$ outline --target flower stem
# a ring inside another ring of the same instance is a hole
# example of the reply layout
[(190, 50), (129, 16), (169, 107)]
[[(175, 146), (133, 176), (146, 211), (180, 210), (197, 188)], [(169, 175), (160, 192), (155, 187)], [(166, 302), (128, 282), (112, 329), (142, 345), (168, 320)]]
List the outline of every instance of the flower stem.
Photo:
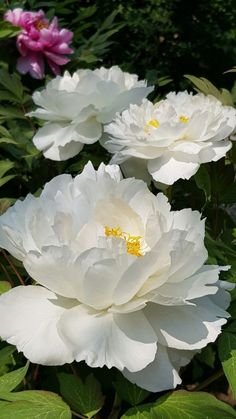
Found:
[(109, 419), (118, 419), (119, 411), (120, 413), (121, 404), (121, 400), (117, 394), (117, 392), (115, 395), (113, 404), (112, 409), (108, 418)]
[(7, 261), (12, 270), (15, 274), (19, 280), (22, 285), (25, 285), (24, 281), (20, 274), (19, 274), (17, 270), (13, 264), (10, 259), (7, 255), (3, 249), (2, 252), (2, 253), (4, 257)]
[(86, 419), (86, 417), (81, 415), (78, 413), (71, 410), (71, 412), (73, 415), (82, 419)]
[(224, 376), (224, 371), (222, 370), (220, 370), (218, 371), (204, 381), (195, 387), (194, 391), (198, 391), (204, 389), (210, 385), (212, 383), (223, 376)]

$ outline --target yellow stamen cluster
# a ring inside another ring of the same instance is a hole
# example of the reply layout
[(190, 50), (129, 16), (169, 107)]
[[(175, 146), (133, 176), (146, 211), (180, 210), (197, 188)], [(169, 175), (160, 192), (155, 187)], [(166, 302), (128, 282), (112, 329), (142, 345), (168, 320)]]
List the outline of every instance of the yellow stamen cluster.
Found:
[(159, 123), (157, 119), (153, 119), (153, 120), (148, 121), (145, 126), (144, 129), (145, 132), (148, 133), (151, 126), (155, 128), (158, 128), (159, 127)]
[(49, 24), (45, 22), (39, 20), (39, 21), (35, 23), (35, 26), (37, 30), (41, 30), (45, 28), (47, 29), (49, 26)]
[(189, 119), (190, 118), (183, 116), (185, 115), (181, 115), (179, 118), (179, 121), (183, 123), (188, 123)]
[(133, 236), (128, 233), (122, 231), (120, 227), (111, 228), (107, 226), (105, 226), (105, 234), (107, 237), (111, 236), (121, 238), (125, 240), (126, 244), (127, 253), (137, 256), (142, 256), (141, 247), (141, 236)]

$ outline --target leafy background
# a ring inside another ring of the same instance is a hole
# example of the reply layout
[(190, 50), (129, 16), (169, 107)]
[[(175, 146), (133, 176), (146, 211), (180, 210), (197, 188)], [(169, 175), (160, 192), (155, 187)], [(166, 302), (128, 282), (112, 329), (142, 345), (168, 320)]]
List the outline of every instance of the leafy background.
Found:
[[(225, 104), (236, 105), (235, 71), (224, 73), (235, 65), (236, 59), (236, 12), (234, 0), (213, 0), (193, 2), (186, 0), (139, 0), (138, 5), (135, 0), (107, 0), (7, 1), (0, 0), (1, 17), (8, 8), (21, 7), (30, 10), (44, 9), (48, 18), (58, 16), (60, 24), (74, 32), (73, 47), (75, 51), (67, 69), (73, 71), (79, 68), (95, 68), (101, 65), (109, 66), (117, 64), (124, 70), (136, 73), (157, 86), (151, 99), (157, 100), (170, 90), (187, 89), (213, 94)], [(182, 369), (183, 383), (176, 391), (159, 394), (152, 394), (131, 384), (117, 370), (99, 369), (89, 369), (84, 363), (68, 365), (61, 367), (44, 367), (27, 363), (23, 356), (4, 342), (0, 342), (0, 418), (67, 419), (74, 417), (104, 419), (128, 418), (133, 419), (195, 419), (236, 418), (236, 303), (236, 291), (232, 291), (231, 318), (217, 342), (208, 346), (186, 367)], [(76, 157), (65, 162), (55, 162), (45, 159), (33, 145), (31, 141), (40, 121), (28, 119), (24, 114), (33, 108), (31, 95), (34, 90), (43, 86), (45, 81), (34, 80), (28, 76), (21, 77), (15, 70), (17, 55), (15, 37), (18, 31), (0, 18), (0, 213), (4, 212), (16, 199), (23, 198), (28, 193), (39, 194), (44, 183), (56, 175), (64, 172), (78, 174), (89, 159), (97, 166), (102, 161), (109, 162), (109, 155), (98, 145), (88, 146)], [(215, 163), (204, 164), (190, 181), (179, 181), (166, 191), (174, 209), (189, 207), (200, 210), (206, 218), (206, 243), (210, 264), (231, 265), (231, 270), (224, 274), (224, 278), (236, 284), (236, 185), (235, 181), (236, 143), (226, 157)], [(0, 294), (21, 283), (30, 284), (31, 280), (18, 261), (2, 250), (0, 254)], [(46, 81), (52, 77), (48, 70)]]

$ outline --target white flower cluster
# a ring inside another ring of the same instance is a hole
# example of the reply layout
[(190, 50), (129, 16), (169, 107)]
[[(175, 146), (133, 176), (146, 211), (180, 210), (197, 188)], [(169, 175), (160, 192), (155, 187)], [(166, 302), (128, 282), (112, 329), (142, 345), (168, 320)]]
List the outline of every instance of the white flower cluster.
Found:
[[(32, 362), (47, 365), (58, 365), (84, 360), (90, 367), (116, 367), (133, 383), (153, 392), (174, 388), (180, 382), (179, 369), (190, 361), (194, 354), (216, 339), (229, 314), (225, 311), (229, 305), (231, 284), (219, 280), (219, 272), (228, 268), (204, 264), (208, 258), (204, 242), (204, 223), (199, 212), (188, 209), (173, 212), (164, 194), (153, 195), (143, 181), (132, 178), (123, 179), (118, 165), (100, 165), (97, 172), (89, 162), (80, 175), (73, 178), (66, 174), (58, 176), (45, 185), (40, 197), (28, 195), (24, 201), (18, 201), (0, 217), (0, 246), (22, 262), (26, 270), (38, 285), (18, 286), (0, 296), (0, 317), (5, 320), (0, 325), (0, 337), (14, 345)], [(166, 99), (154, 105), (144, 98), (152, 90), (142, 81), (138, 81), (137, 76), (124, 73), (116, 66), (109, 70), (81, 70), (71, 76), (67, 73), (52, 80), (42, 92), (34, 94), (33, 99), (40, 108), (30, 114), (49, 121), (34, 136), (34, 143), (49, 158), (61, 161), (77, 154), (85, 144), (93, 143), (101, 137), (104, 123), (106, 133), (101, 142), (113, 155), (113, 161), (122, 164), (125, 171), (135, 172), (136, 177), (151, 177), (168, 185), (180, 178), (188, 178), (194, 174), (201, 163), (222, 158), (232, 145), (227, 138), (236, 127), (234, 108), (222, 106), (216, 99), (198, 94), (194, 96), (186, 92), (169, 94)]]

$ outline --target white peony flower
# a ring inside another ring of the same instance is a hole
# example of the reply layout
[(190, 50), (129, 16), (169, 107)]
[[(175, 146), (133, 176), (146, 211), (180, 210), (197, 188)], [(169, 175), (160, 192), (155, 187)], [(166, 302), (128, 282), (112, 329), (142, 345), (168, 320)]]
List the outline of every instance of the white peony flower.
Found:
[(114, 155), (110, 163), (123, 163), (122, 168), (127, 176), (135, 176), (147, 180), (152, 178), (157, 181), (169, 185), (180, 179), (188, 179), (196, 173), (201, 163), (216, 161), (223, 157), (231, 147), (231, 142), (226, 138), (236, 129), (236, 110), (228, 106), (223, 106), (214, 96), (206, 96), (201, 93), (194, 95), (186, 91), (177, 93), (172, 92), (167, 95), (166, 99), (154, 104), (145, 99), (140, 106), (132, 105), (106, 127), (105, 132), (109, 135), (102, 139), (102, 145)]
[(102, 67), (94, 71), (88, 70), (79, 70), (71, 76), (67, 71), (63, 76), (58, 76), (47, 84), (45, 90), (34, 92), (33, 97), (34, 103), (40, 107), (27, 115), (48, 121), (36, 134), (33, 139), (34, 144), (39, 150), (43, 151), (45, 157), (54, 160), (65, 160), (74, 156), (82, 150), (84, 144), (91, 144), (97, 141), (101, 137), (103, 124), (111, 121), (117, 111), (121, 111), (129, 106), (130, 103), (140, 104), (143, 98), (147, 96), (153, 89), (152, 87), (147, 87), (146, 81), (138, 81), (138, 75), (123, 72), (118, 66), (114, 66), (109, 69)]
[(39, 199), (29, 194), (24, 201), (19, 201), (0, 217), (0, 246), (22, 261), (27, 271), (39, 285), (19, 286), (0, 296), (0, 317), (5, 320), (0, 324), (0, 337), (19, 348), (31, 362), (49, 365), (57, 365), (84, 360), (90, 367), (116, 367), (131, 381), (150, 391), (160, 391), (174, 387), (181, 382), (178, 372), (180, 367), (188, 363), (194, 354), (209, 343), (215, 341), (228, 315), (225, 309), (229, 306), (230, 297), (227, 291), (229, 284), (218, 280), (220, 267), (203, 265), (207, 257), (207, 252), (204, 246), (204, 221), (200, 219), (200, 213), (188, 209), (172, 212), (164, 195), (153, 196), (143, 181), (132, 179), (121, 179), (118, 166), (101, 166), (96, 173), (90, 162), (79, 176), (72, 179), (70, 175), (61, 175), (47, 183)]

